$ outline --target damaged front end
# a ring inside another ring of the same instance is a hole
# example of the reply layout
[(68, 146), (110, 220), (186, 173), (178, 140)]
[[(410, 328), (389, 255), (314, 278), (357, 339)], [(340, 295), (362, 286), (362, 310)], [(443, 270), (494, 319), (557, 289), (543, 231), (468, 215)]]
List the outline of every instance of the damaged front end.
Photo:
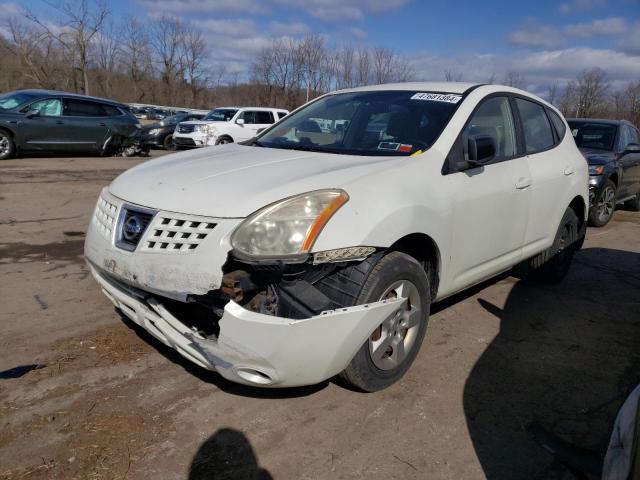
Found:
[(232, 270), (224, 274), (222, 287), (205, 295), (194, 295), (185, 303), (156, 296), (116, 280), (90, 263), (92, 273), (114, 305), (125, 315), (165, 344), (173, 348), (186, 358), (207, 369), (215, 370), (231, 381), (255, 386), (286, 387), (318, 383), (341, 372), (377, 326), (404, 307), (406, 298), (390, 299), (356, 306), (353, 291), (359, 290), (363, 262), (352, 265), (252, 265), (230, 260), (226, 266)]

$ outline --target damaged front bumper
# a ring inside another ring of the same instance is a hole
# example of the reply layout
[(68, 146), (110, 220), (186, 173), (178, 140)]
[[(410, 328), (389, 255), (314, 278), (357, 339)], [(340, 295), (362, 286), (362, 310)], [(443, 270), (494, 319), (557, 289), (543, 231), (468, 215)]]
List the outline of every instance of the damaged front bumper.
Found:
[(318, 383), (340, 373), (348, 364), (373, 331), (386, 319), (402, 309), (406, 299), (394, 299), (323, 312), (315, 316), (297, 320), (252, 312), (231, 301), (225, 307), (219, 323), (219, 334), (208, 336), (186, 325), (169, 312), (157, 297), (119, 281), (89, 262), (91, 272), (113, 304), (129, 318), (164, 344), (174, 349), (187, 359), (207, 369), (216, 371), (230, 381), (248, 385), (268, 387), (292, 387)]

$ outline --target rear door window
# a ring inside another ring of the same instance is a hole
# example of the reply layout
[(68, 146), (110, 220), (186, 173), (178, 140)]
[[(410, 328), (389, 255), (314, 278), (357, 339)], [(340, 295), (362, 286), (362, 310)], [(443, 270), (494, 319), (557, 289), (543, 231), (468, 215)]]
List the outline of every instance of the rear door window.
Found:
[(554, 140), (550, 124), (545, 112), (544, 107), (536, 103), (526, 100), (517, 97), (515, 100), (520, 116), (524, 133), (526, 152), (530, 154), (542, 151), (552, 147), (554, 144)]
[(71, 116), (94, 117), (103, 117), (107, 115), (103, 105), (95, 102), (73, 99), (64, 99), (64, 116)]
[(268, 111), (256, 111), (254, 112), (255, 116), (255, 123), (258, 124), (270, 124), (274, 123), (274, 120), (272, 112)]

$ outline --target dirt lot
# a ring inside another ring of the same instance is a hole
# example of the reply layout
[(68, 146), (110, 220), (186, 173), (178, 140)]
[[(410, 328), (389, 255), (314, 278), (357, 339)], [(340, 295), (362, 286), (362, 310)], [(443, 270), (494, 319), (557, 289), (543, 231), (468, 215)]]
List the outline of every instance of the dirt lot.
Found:
[(17, 378), (0, 379), (0, 479), (89, 479), (116, 478), (197, 479), (240, 478), (310, 479), (349, 478), (375, 479), (574, 478), (535, 443), (527, 429), (534, 421), (570, 442), (601, 452), (605, 449), (615, 413), (632, 387), (640, 380), (640, 214), (618, 210), (609, 227), (589, 230), (587, 240), (566, 281), (557, 286), (542, 286), (505, 275), (434, 307), (427, 336), (418, 359), (401, 383), (376, 394), (355, 393), (331, 381), (309, 388), (286, 390), (258, 390), (232, 385), (216, 375), (194, 367), (120, 318), (89, 275), (82, 258), (85, 229), (100, 189), (123, 170), (141, 161), (137, 159), (81, 158), (32, 158), (1, 162), (0, 175), (0, 371), (31, 364), (43, 365)]

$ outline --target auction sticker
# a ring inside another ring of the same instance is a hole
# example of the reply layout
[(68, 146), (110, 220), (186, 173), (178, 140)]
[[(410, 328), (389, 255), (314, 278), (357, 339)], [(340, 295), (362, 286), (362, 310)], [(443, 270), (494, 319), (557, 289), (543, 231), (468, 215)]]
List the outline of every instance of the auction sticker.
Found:
[(445, 94), (433, 93), (415, 93), (411, 98), (411, 100), (434, 101), (450, 103), (457, 104), (461, 100), (462, 96), (460, 95)]

